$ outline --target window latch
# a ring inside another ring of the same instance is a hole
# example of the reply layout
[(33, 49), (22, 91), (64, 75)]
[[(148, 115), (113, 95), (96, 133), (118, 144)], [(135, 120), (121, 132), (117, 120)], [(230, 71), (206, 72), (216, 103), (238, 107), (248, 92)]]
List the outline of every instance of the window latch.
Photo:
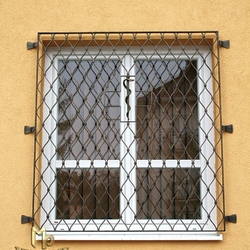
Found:
[(129, 74), (128, 73), (126, 77), (123, 81), (123, 85), (124, 87), (127, 91), (125, 99), (125, 103), (127, 104), (127, 111), (126, 115), (128, 120), (129, 120), (129, 113), (131, 109), (130, 103), (129, 102), (129, 98), (132, 92), (130, 88), (129, 87), (129, 82), (134, 81), (134, 80), (130, 78)]

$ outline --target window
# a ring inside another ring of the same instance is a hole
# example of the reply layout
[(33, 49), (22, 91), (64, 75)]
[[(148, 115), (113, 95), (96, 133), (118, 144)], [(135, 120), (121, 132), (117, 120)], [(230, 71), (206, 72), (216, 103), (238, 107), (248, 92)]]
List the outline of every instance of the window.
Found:
[(191, 239), (196, 234), (215, 236), (224, 228), (223, 180), (220, 99), (218, 44), (218, 36), (217, 32), (191, 33), (169, 33), (121, 33), (51, 34), (39, 33), (38, 38), (37, 94), (36, 119), (36, 137), (33, 214), (35, 226), (44, 227), (59, 237), (65, 234), (77, 239), (98, 238), (101, 234), (106, 238), (144, 238), (154, 235), (156, 239), (178, 235), (189, 235)]

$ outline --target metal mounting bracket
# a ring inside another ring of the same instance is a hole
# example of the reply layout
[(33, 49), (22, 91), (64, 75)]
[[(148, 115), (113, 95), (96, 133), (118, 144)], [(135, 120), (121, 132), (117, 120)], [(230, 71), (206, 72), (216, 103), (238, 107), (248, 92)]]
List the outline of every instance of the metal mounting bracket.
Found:
[(229, 133), (233, 133), (233, 125), (231, 124), (229, 125), (222, 125), (222, 130)]
[(33, 218), (28, 216), (22, 215), (21, 218), (21, 224), (23, 224), (28, 223), (33, 221)]
[(24, 126), (24, 134), (29, 134), (35, 132), (35, 126), (32, 127), (28, 126)]
[(232, 215), (223, 217), (225, 218), (223, 219), (228, 222), (235, 223), (237, 223), (237, 215), (235, 214)]
[(230, 48), (230, 41), (228, 40), (224, 40), (226, 41), (219, 40), (219, 45), (225, 48)]
[(36, 42), (27, 42), (27, 50), (30, 50), (36, 48), (38, 45), (38, 43)]

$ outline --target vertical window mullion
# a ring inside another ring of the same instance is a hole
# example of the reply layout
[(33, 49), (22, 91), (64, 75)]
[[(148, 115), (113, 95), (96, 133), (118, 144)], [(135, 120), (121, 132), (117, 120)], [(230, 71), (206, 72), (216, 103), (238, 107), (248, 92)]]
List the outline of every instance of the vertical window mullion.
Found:
[[(136, 159), (136, 142), (135, 137), (136, 133), (135, 114), (135, 99), (134, 66), (134, 62), (132, 56), (126, 55), (123, 60), (123, 66), (121, 69), (121, 98), (120, 102), (121, 108), (121, 132), (122, 140), (120, 153), (121, 151), (120, 182), (122, 189), (120, 204), (121, 214), (123, 221), (127, 224), (131, 224), (134, 218), (136, 211), (136, 196), (135, 192), (136, 174), (136, 169), (135, 165)], [(127, 96), (127, 90), (123, 85), (123, 81), (127, 79), (129, 83), (129, 88), (131, 92), (129, 96)], [(128, 105), (125, 101), (126, 97), (129, 97), (129, 101), (130, 111)]]

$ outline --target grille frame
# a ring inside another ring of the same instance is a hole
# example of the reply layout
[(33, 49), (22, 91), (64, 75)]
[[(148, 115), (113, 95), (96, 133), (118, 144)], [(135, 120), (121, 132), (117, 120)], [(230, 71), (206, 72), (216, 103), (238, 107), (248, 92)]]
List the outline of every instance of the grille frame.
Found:
[[(51, 196), (50, 191), (53, 181), (48, 183), (44, 182), (44, 177), (50, 168), (51, 160), (48, 159), (47, 171), (42, 170), (41, 166), (42, 157), (44, 157), (44, 146), (46, 143), (42, 142), (42, 135), (46, 127), (43, 126), (44, 120), (41, 115), (44, 105), (47, 105), (44, 98), (43, 87), (47, 72), (44, 71), (44, 60), (50, 60), (53, 68), (53, 62), (55, 58), (48, 58), (48, 52), (51, 47), (57, 48), (59, 55), (66, 46), (75, 55), (75, 50), (85, 48), (99, 47), (100, 52), (104, 47), (109, 46), (115, 49), (120, 47), (121, 45), (129, 51), (136, 46), (142, 51), (145, 46), (150, 46), (155, 47), (155, 52), (157, 52), (156, 48), (160, 46), (167, 47), (170, 53), (173, 57), (171, 47), (177, 46), (181, 48), (185, 57), (187, 53), (186, 47), (193, 46), (196, 48), (198, 55), (201, 55), (199, 51), (202, 46), (208, 46), (212, 59), (212, 67), (210, 70), (213, 83), (213, 93), (211, 93), (213, 106), (213, 119), (216, 125), (213, 125), (214, 133), (217, 140), (213, 146), (216, 159), (216, 169), (212, 171), (215, 176), (213, 181), (217, 182), (215, 187), (219, 187), (219, 191), (214, 198), (215, 206), (220, 215), (215, 224), (212, 230), (203, 229), (201, 225), (199, 232), (216, 232), (225, 231), (225, 226), (224, 217), (225, 213), (224, 190), (223, 150), (222, 144), (221, 117), (221, 97), (219, 55), (219, 43), (218, 32), (211, 31), (195, 32), (97, 32), (91, 33), (87, 32), (57, 33), (38, 33), (37, 62), (36, 112), (35, 110), (36, 118), (35, 122), (36, 126), (35, 138), (33, 196), (33, 225), (40, 228), (44, 226), (51, 232), (58, 232), (56, 222), (50, 222), (50, 215), (51, 209), (47, 208), (43, 205), (44, 197)], [(180, 218), (180, 223), (184, 225), (184, 229), (177, 230), (172, 227), (167, 228), (168, 222), (165, 225), (166, 228), (162, 229), (160, 227), (152, 232), (185, 232), (190, 233), (190, 229)], [(65, 227), (67, 232), (87, 232), (91, 234), (92, 230), (87, 230), (80, 226), (79, 229), (74, 229), (65, 222)], [(122, 229), (113, 231), (127, 233), (149, 231), (142, 228), (138, 229), (131, 229), (126, 227)], [(47, 218), (45, 223), (41, 223), (41, 213), (45, 213)], [(47, 191), (45, 193), (41, 189), (41, 183), (45, 184)], [(53, 227), (47, 227), (47, 223), (54, 225)], [(80, 220), (74, 219), (72, 225)], [(109, 229), (104, 231), (112, 231), (112, 224)], [(124, 74), (124, 81), (126, 78), (126, 74)], [(66, 162), (62, 162), (64, 167)], [(181, 163), (176, 167), (181, 167)], [(210, 212), (208, 210), (208, 218)], [(209, 162), (207, 164), (209, 169)], [(189, 225), (193, 224), (189, 222)]]

